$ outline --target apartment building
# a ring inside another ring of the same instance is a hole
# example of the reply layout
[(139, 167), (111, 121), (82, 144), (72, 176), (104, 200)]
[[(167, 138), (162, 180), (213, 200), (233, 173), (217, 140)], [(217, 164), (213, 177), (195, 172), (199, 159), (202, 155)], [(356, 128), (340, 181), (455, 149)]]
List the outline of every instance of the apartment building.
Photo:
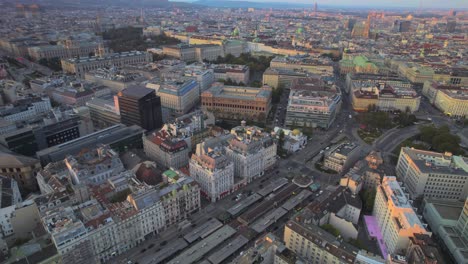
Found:
[(239, 120), (243, 119), (264, 120), (270, 111), (272, 96), (271, 88), (267, 86), (260, 88), (249, 87), (227, 86), (221, 83), (214, 83), (211, 88), (203, 92), (201, 95), (202, 108), (214, 113), (215, 117), (220, 118)]
[(353, 151), (358, 147), (353, 143), (344, 143), (334, 147), (326, 152), (325, 151), (323, 165), (325, 168), (333, 170), (339, 173), (343, 172), (344, 167), (347, 165), (348, 158), (353, 154)]
[(353, 109), (356, 111), (363, 112), (368, 110), (370, 106), (375, 106), (382, 111), (394, 111), (396, 110), (404, 112), (408, 110), (412, 113), (418, 111), (420, 104), (421, 98), (413, 88), (393, 86), (385, 83), (373, 84), (369, 85), (365, 83), (354, 83), (354, 84), (350, 91)]
[(468, 88), (453, 85), (449, 85), (435, 81), (426, 81), (424, 84), (422, 93), (429, 101), (432, 104), (442, 112), (449, 116), (461, 118), (468, 116)]
[(256, 177), (263, 176), (265, 170), (271, 167), (275, 164), (276, 160), (277, 147), (276, 143), (271, 136), (264, 132), (261, 128), (254, 126), (248, 127), (244, 125), (232, 128), (230, 133), (235, 136), (228, 141), (228, 145), (226, 148), (226, 155), (234, 164), (235, 177), (244, 178), (249, 182)]
[(463, 157), (453, 155), (450, 153), (441, 153), (419, 150), (405, 147), (401, 149), (396, 169), (396, 173), (399, 178), (404, 184), (411, 198), (414, 199), (425, 196), (423, 197), (453, 200), (464, 200), (468, 195), (468, 174), (467, 159)]
[(145, 154), (150, 158), (158, 163), (158, 164), (167, 168), (173, 168), (178, 169), (187, 166), (189, 161), (189, 147), (186, 141), (182, 138), (176, 137), (169, 134), (167, 130), (160, 130), (160, 131), (151, 133), (143, 138), (143, 146)]
[(353, 246), (343, 241), (339, 242), (337, 238), (314, 224), (307, 224), (304, 218), (299, 221), (295, 220), (288, 221), (284, 230), (284, 240), (286, 247), (299, 256), (305, 259), (307, 263), (318, 264), (333, 264), (331, 263), (348, 264), (355, 263), (357, 254), (359, 250)]
[[(106, 262), (111, 258), (132, 248), (144, 241), (149, 235), (158, 233), (168, 227), (185, 219), (192, 213), (200, 209), (200, 196), (199, 187), (193, 179), (186, 177), (180, 177), (177, 181), (163, 188), (154, 187), (138, 184), (132, 186), (132, 192), (125, 201), (112, 203), (109, 199), (118, 192), (109, 185), (96, 186), (92, 191), (92, 199), (83, 203), (72, 206), (63, 206), (45, 211), (42, 215), (42, 222), (46, 231), (50, 234), (59, 254), (70, 263)], [(131, 183), (139, 182), (135, 180), (128, 183)]]
[(110, 178), (119, 174), (125, 170), (118, 154), (108, 146), (102, 145), (98, 147), (90, 150), (85, 150), (76, 155), (70, 155), (65, 159), (65, 163), (70, 173), (72, 181), (76, 184), (82, 183), (98, 185), (106, 181)]
[(305, 78), (297, 79), (292, 82), (291, 89), (289, 96), (286, 117), (286, 125), (294, 127), (300, 126), (303, 127), (319, 127), (324, 129), (328, 129), (334, 121), (341, 107), (341, 93), (337, 87), (328, 85), (320, 79), (315, 77)]
[(386, 250), (381, 250), (391, 255), (395, 254), (406, 255), (407, 250), (410, 243), (410, 238), (414, 237), (417, 234), (426, 234), (431, 235), (431, 233), (426, 230), (425, 225), (420, 220), (414, 211), (411, 203), (394, 176), (387, 176), (383, 178), (382, 184), (378, 186), (373, 211), (373, 215), (375, 218), (379, 229), (381, 233)]
[(224, 150), (222, 147), (209, 148), (203, 143), (199, 143), (197, 147), (196, 153), (191, 156), (190, 163), (190, 175), (197, 181), (200, 186), (201, 192), (208, 199), (212, 202), (218, 201), (231, 192), (234, 187), (234, 163), (228, 159)]

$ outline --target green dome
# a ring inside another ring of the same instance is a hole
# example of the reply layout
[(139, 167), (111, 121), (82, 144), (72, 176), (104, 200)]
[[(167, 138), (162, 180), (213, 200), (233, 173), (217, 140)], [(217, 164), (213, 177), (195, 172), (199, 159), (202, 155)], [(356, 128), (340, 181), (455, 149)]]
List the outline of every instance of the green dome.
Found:
[(299, 27), (296, 31), (297, 34), (302, 34), (304, 30), (302, 27)]

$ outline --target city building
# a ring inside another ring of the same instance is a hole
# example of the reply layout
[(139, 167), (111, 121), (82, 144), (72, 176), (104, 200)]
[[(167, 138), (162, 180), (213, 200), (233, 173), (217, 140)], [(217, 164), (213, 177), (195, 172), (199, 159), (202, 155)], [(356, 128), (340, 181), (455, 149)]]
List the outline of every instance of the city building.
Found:
[(75, 58), (67, 59), (62, 59), (61, 62), (62, 68), (64, 72), (75, 74), (80, 78), (84, 78), (86, 72), (94, 70), (112, 65), (115, 67), (121, 67), (125, 66), (129, 64), (148, 63), (152, 62), (152, 55), (149, 53), (138, 51), (132, 51), (128, 52), (125, 52), (109, 54), (105, 54), (102, 52), (98, 52), (97, 56)]
[(307, 142), (307, 136), (302, 133), (299, 129), (290, 130), (282, 128), (276, 127), (274, 129), (274, 135), (275, 133), (277, 139), (279, 139), (280, 135), (280, 133), (284, 133), (284, 142), (282, 146), (279, 146), (289, 153), (293, 153), (298, 151), (306, 146)]
[(420, 220), (414, 211), (412, 204), (405, 194), (394, 176), (387, 176), (383, 178), (382, 184), (378, 187), (373, 210), (373, 215), (376, 221), (383, 240), (383, 244), (379, 244), (382, 252), (387, 252), (391, 255), (395, 254), (406, 255), (410, 243), (410, 239), (417, 234), (430, 235), (432, 234), (426, 230), (425, 225)]
[(334, 263), (355, 263), (357, 254), (359, 250), (353, 246), (343, 241), (337, 241), (339, 239), (314, 224), (307, 224), (307, 220), (303, 219), (287, 221), (284, 231), (284, 240), (286, 247), (299, 256), (305, 259), (307, 263), (325, 263), (329, 264)]
[(414, 199), (424, 196), (424, 197), (453, 200), (464, 200), (468, 195), (468, 169), (466, 157), (452, 155), (451, 153), (440, 153), (415, 149), (407, 147), (401, 149), (396, 169), (396, 173), (400, 181), (403, 182), (411, 198)]
[(186, 142), (188, 147), (190, 151), (195, 149), (196, 145), (200, 143), (209, 136), (209, 131), (208, 126), (213, 126), (215, 122), (214, 118), (211, 113), (204, 113), (201, 111), (195, 111), (182, 116), (176, 118), (166, 123), (160, 131), (164, 130), (169, 136), (177, 138), (182, 139)]
[(118, 124), (95, 132), (85, 136), (54, 146), (36, 152), (36, 155), (42, 165), (44, 166), (51, 162), (54, 162), (62, 160), (68, 155), (74, 155), (78, 153), (83, 149), (95, 147), (99, 144), (109, 145), (113, 149), (120, 152), (135, 148), (143, 148), (142, 139), (144, 130), (140, 127), (135, 125), (133, 126), (127, 126), (122, 124)]
[(275, 68), (267, 68), (263, 74), (263, 84), (270, 86), (274, 89), (281, 88), (290, 88), (292, 81), (296, 79), (308, 77), (309, 73), (304, 70), (293, 69)]
[(111, 92), (117, 93), (126, 88), (137, 85), (141, 81), (147, 80), (142, 75), (138, 73), (128, 72), (122, 68), (112, 67), (103, 67), (98, 69), (87, 72), (84, 75), (84, 79), (91, 82), (108, 87), (113, 91)]
[(414, 89), (410, 88), (394, 86), (387, 84), (379, 84), (368, 86), (365, 84), (356, 84), (350, 89), (353, 110), (361, 112), (366, 111), (371, 107), (375, 106), (379, 111), (393, 111), (398, 110), (404, 112), (408, 111), (412, 113), (416, 112), (419, 109), (421, 97)]
[(424, 96), (426, 96), (429, 102), (445, 114), (452, 117), (462, 118), (468, 116), (468, 90), (463, 87), (447, 85), (439, 82), (433, 81), (425, 81), (422, 92)]
[(51, 147), (56, 145), (61, 144), (91, 133), (93, 128), (88, 126), (87, 122), (73, 110), (63, 111), (57, 108), (50, 111), (47, 115), (43, 116), (40, 124), (33, 128), (33, 132), (36, 139), (36, 143), (39, 150)]
[(28, 48), (28, 53), (30, 57), (36, 61), (43, 59), (50, 59), (57, 58), (62, 59), (78, 57), (86, 57), (91, 55), (89, 54), (94, 54), (102, 45), (102, 39), (96, 36), (87, 39), (83, 39), (75, 36), (70, 36), (66, 38), (58, 41), (56, 45), (45, 45), (33, 46)]
[(251, 119), (264, 121), (271, 109), (272, 92), (270, 87), (264, 86), (261, 88), (248, 87), (230, 86), (226, 86), (221, 83), (214, 83), (211, 88), (203, 92), (201, 96), (202, 108), (214, 113), (215, 117), (220, 118), (239, 120), (244, 119)]
[(406, 258), (408, 264), (426, 263), (430, 263), (439, 264), (445, 263), (444, 259), (442, 256), (442, 252), (438, 244), (428, 235), (415, 234), (414, 237), (411, 237)]
[(61, 87), (57, 87), (50, 91), (50, 95), (53, 100), (59, 104), (69, 106), (67, 105), (78, 106), (83, 106), (94, 97), (106, 96), (111, 94), (111, 90), (104, 86), (97, 86), (94, 84), (80, 81), (76, 81)]
[(368, 87), (386, 85), (408, 88), (412, 88), (412, 84), (406, 79), (394, 74), (379, 74), (357, 73), (350, 73), (346, 75), (345, 90), (348, 95), (352, 91), (353, 87)]
[(52, 109), (50, 98), (46, 97), (40, 97), (34, 96), (19, 100), (17, 100), (12, 104), (6, 105), (0, 107), (0, 118), (7, 121), (15, 122), (19, 122), (28, 120), (33, 118), (40, 114), (46, 113)]
[(3, 176), (0, 176), (0, 195), (1, 199), (0, 212), (0, 238), (3, 239), (8, 236), (13, 235), (13, 228), (11, 222), (11, 217), (15, 210), (17, 204), (21, 203), (22, 199), (20, 191), (17, 183), (14, 179)]
[(117, 153), (108, 146), (104, 145), (88, 150), (84, 150), (75, 155), (70, 155), (65, 158), (65, 164), (69, 171), (73, 183), (78, 184), (82, 183), (98, 185), (119, 174), (124, 171), (123, 165)]
[(202, 195), (204, 196), (212, 202), (218, 201), (219, 200), (230, 193), (234, 187), (234, 163), (228, 159), (223, 148), (219, 147), (211, 148), (205, 145), (205, 143), (201, 143), (197, 145), (196, 152), (192, 156), (190, 160), (190, 175), (199, 183)]
[(468, 235), (466, 230), (466, 226), (468, 215), (468, 207), (466, 198), (465, 202), (455, 201), (449, 201), (442, 199), (424, 199), (424, 205), (423, 216), (431, 229), (438, 239), (438, 243), (442, 248), (444, 252), (448, 253), (451, 259), (455, 263), (468, 263)]
[(215, 81), (223, 80), (225, 81), (229, 81), (229, 80), (238, 84), (242, 84), (241, 83), (245, 85), (249, 83), (250, 77), (250, 71), (249, 67), (245, 65), (225, 64), (214, 64), (210, 66), (213, 69)]
[(231, 134), (235, 136), (228, 140), (228, 144), (225, 149), (227, 158), (234, 163), (234, 175), (239, 178), (246, 178), (248, 183), (254, 178), (263, 176), (265, 171), (273, 166), (276, 161), (277, 147), (276, 143), (271, 136), (264, 132), (261, 128), (254, 126), (246, 126), (243, 120), (242, 126), (238, 126), (231, 129)]
[(398, 65), (398, 74), (408, 79), (410, 82), (418, 84), (423, 84), (427, 81), (429, 81), (433, 79), (434, 75), (434, 71), (432, 68), (428, 67), (422, 66), (416, 63), (406, 62), (400, 62)]
[(324, 154), (323, 166), (328, 169), (335, 171), (339, 173), (343, 172), (344, 169), (349, 159), (353, 152), (357, 147), (354, 143), (343, 143), (331, 148), (331, 149), (327, 150)]
[(187, 113), (194, 108), (200, 99), (199, 85), (196, 80), (191, 79), (185, 80), (181, 78), (177, 80), (167, 80), (159, 83), (155, 83), (149, 82), (145, 87), (150, 88), (155, 90), (157, 95), (161, 98), (161, 105), (163, 113), (163, 119), (166, 120), (171, 116), (179, 116)]
[[(292, 70), (292, 72), (306, 72), (312, 74), (323, 76), (333, 76), (333, 68), (332, 61), (327, 58), (319, 58), (311, 57), (304, 55), (298, 55), (294, 56), (277, 56), (271, 60), (270, 65), (270, 69), (278, 69), (281, 73), (286, 69)], [(277, 88), (277, 86), (274, 87)]]
[(345, 239), (356, 239), (358, 234), (358, 227), (357, 227), (362, 208), (362, 203), (360, 197), (349, 191), (346, 187), (339, 186), (330, 192), (332, 193), (323, 194), (323, 199), (317, 199), (308, 205), (304, 210), (303, 217), (310, 220), (311, 223), (318, 226), (329, 224), (336, 228)]
[(132, 192), (125, 201), (117, 202), (112, 202), (111, 198), (118, 192), (111, 185), (106, 184), (92, 188), (92, 199), (83, 203), (72, 206), (65, 206), (51, 209), (43, 213), (42, 220), (44, 227), (51, 237), (52, 241), (63, 259), (73, 263), (105, 262), (114, 256), (119, 255), (141, 243), (149, 236), (158, 233), (172, 225), (185, 219), (192, 213), (200, 209), (200, 193), (198, 185), (190, 178), (182, 176), (164, 188), (148, 187), (133, 180)]
[(86, 105), (89, 109), (91, 121), (92, 121), (93, 125), (96, 129), (103, 129), (120, 123), (121, 121), (120, 114), (117, 107), (118, 103), (118, 97), (112, 97), (96, 97), (86, 103)]
[(171, 135), (165, 130), (160, 130), (160, 131), (151, 133), (143, 138), (143, 146), (145, 154), (150, 158), (155, 161), (160, 165), (167, 168), (171, 168), (178, 169), (187, 166), (189, 161), (189, 152), (190, 148), (185, 140), (182, 138), (175, 137)]
[(122, 124), (129, 125), (137, 125), (146, 130), (151, 131), (162, 127), (161, 105), (161, 99), (156, 94), (154, 90), (148, 88), (137, 86), (127, 88), (118, 93), (118, 110), (120, 114)]
[(313, 77), (315, 78), (304, 78), (294, 80), (291, 86), (291, 90), (289, 96), (285, 123), (287, 126), (296, 127), (319, 127), (324, 129), (328, 129), (334, 121), (341, 107), (341, 94), (339, 90), (336, 86), (330, 86), (320, 79)]
[(34, 191), (38, 189), (37, 187), (36, 174), (41, 168), (40, 162), (36, 159), (24, 156), (14, 153), (10, 152), (0, 151), (0, 175), (7, 177), (15, 181), (18, 185), (20, 189), (24, 189), (30, 191)]
[(213, 83), (215, 82), (215, 78), (214, 74), (213, 69), (208, 68), (208, 65), (204, 63), (192, 63), (194, 64), (187, 65), (184, 70), (183, 74), (184, 75), (182, 76), (195, 78), (198, 84), (199, 84), (199, 88), (200, 94), (204, 91), (210, 88)]
[(0, 144), (11, 151), (22, 155), (29, 156), (34, 156), (38, 149), (35, 135), (31, 127), (23, 127), (21, 128), (17, 128), (8, 132), (6, 132), (0, 135)]

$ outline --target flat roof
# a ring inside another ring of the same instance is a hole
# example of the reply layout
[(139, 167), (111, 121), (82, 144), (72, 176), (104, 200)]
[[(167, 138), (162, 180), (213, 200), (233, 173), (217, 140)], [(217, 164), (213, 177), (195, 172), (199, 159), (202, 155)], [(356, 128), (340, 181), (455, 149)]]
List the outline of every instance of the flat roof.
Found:
[(179, 251), (184, 249), (185, 248), (189, 245), (186, 241), (180, 238), (179, 238), (175, 240), (171, 242), (170, 242), (158, 252), (152, 256), (155, 264), (161, 263), (165, 261), (168, 258)]
[(264, 197), (271, 193), (274, 189), (279, 187), (288, 183), (288, 180), (285, 178), (279, 178), (281, 179), (277, 179), (266, 186), (262, 189), (257, 192), (260, 195)]
[(251, 226), (252, 229), (259, 233), (263, 232), (263, 231), (274, 223), (280, 218), (285, 215), (288, 211), (281, 207), (280, 207), (271, 211), (266, 215), (258, 220), (253, 224)]
[(220, 221), (215, 218), (211, 218), (210, 220), (204, 223), (185, 235), (184, 238), (188, 243), (191, 243), (202, 237), (202, 238), (207, 236), (218, 229), (223, 225)]
[(303, 190), (298, 194), (294, 196), (285, 202), (281, 207), (289, 211), (291, 210), (298, 205), (307, 198), (312, 195), (312, 192), (308, 190), (304, 189), (306, 190)]
[(255, 192), (254, 194), (250, 196), (233, 206), (227, 210), (228, 213), (232, 215), (236, 215), (243, 211), (243, 210), (247, 208), (253, 204), (258, 201), (263, 197)]
[(463, 205), (461, 206), (451, 205), (445, 204), (431, 203), (438, 212), (440, 216), (446, 219), (455, 220), (455, 221), (458, 220), (463, 209)]
[(226, 225), (221, 228), (206, 238), (192, 246), (188, 249), (183, 252), (171, 261), (167, 263), (171, 264), (189, 264), (194, 263), (201, 259), (205, 255), (220, 244), (236, 233), (235, 229), (227, 225)]
[(237, 251), (246, 244), (247, 244), (249, 240), (240, 234), (239, 236), (233, 239), (225, 246), (221, 248), (209, 256), (208, 259), (211, 263), (216, 264), (222, 263), (222, 262)]

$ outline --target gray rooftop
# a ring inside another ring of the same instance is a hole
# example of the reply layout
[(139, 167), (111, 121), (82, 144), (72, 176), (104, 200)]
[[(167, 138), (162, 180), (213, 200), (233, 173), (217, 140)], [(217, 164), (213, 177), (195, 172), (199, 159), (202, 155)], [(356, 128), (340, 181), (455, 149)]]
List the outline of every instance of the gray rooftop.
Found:
[(184, 238), (187, 242), (191, 243), (195, 241), (200, 238), (203, 238), (207, 236), (221, 227), (222, 227), (222, 223), (218, 220), (216, 218), (212, 218), (208, 221), (207, 221), (190, 232), (185, 235)]
[(208, 259), (211, 263), (216, 264), (222, 263), (222, 262), (237, 251), (249, 241), (248, 239), (241, 235), (233, 239), (225, 246), (215, 252), (208, 257)]
[(215, 232), (206, 238), (192, 246), (168, 263), (171, 264), (189, 264), (194, 263), (198, 261), (205, 255), (220, 244), (236, 233), (235, 229), (227, 225), (225, 225), (220, 229)]
[(234, 216), (237, 215), (250, 206), (261, 199), (263, 197), (255, 192), (254, 194), (250, 196), (233, 206), (227, 210), (228, 213)]
[(263, 232), (264, 230), (273, 224), (279, 219), (285, 215), (288, 211), (284, 209), (283, 210), (282, 206), (271, 211), (266, 215), (258, 220), (253, 224), (251, 226), (252, 229), (259, 233)]

